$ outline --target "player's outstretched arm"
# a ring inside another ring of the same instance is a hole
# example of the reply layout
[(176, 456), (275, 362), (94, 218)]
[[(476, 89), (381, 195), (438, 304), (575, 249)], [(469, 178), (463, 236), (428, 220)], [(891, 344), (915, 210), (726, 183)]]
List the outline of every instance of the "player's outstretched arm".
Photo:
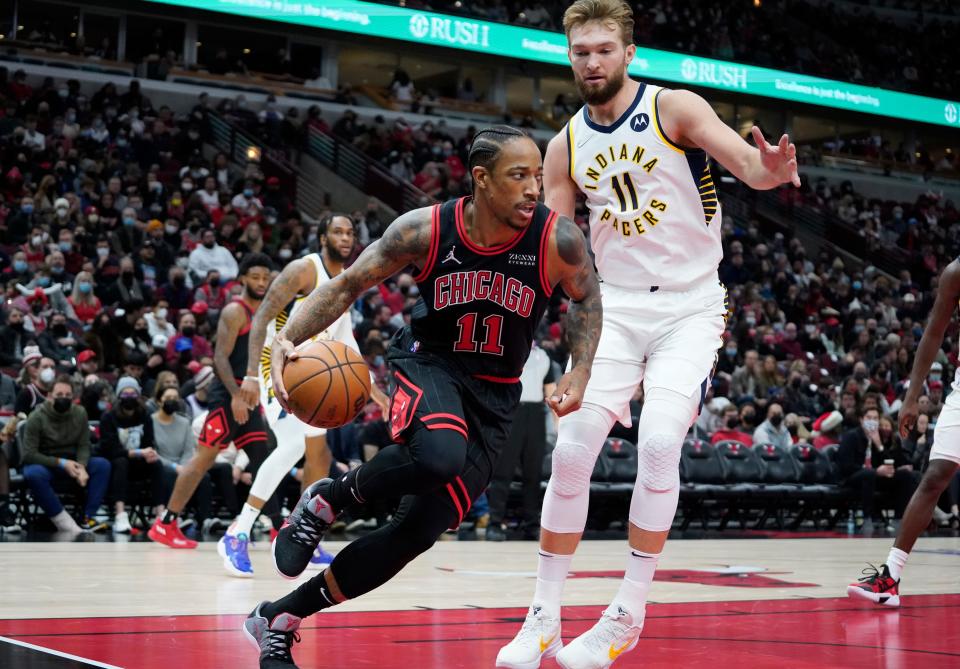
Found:
[(316, 285), (316, 268), (308, 259), (298, 259), (286, 265), (270, 286), (252, 320), (248, 344), (248, 364), (245, 378), (240, 389), (243, 399), (252, 410), (259, 401), (259, 365), (262, 351), (265, 343), (267, 326), (296, 296), (308, 292)]
[(918, 401), (931, 366), (942, 343), (944, 335), (960, 298), (960, 261), (955, 260), (945, 267), (939, 278), (935, 302), (928, 320), (918, 347), (910, 377), (910, 384), (902, 406), (899, 412), (899, 425), (901, 436), (905, 438), (916, 423), (918, 412)]
[(751, 146), (719, 118), (707, 101), (697, 94), (684, 90), (663, 91), (659, 97), (658, 104), (660, 122), (668, 136), (682, 145), (702, 148), (739, 179), (754, 189), (769, 190), (787, 182), (799, 187), (801, 183), (798, 173), (795, 146), (785, 133), (776, 145), (768, 144), (758, 127), (754, 126), (751, 131), (757, 147)]
[(271, 370), (275, 393), (285, 407), (287, 398), (282, 382), (282, 368), (286, 360), (297, 357), (293, 348), (328, 327), (367, 289), (378, 284), (411, 264), (420, 265), (426, 262), (431, 242), (431, 212), (429, 208), (421, 208), (402, 215), (387, 228), (382, 238), (366, 248), (352, 265), (334, 278), (315, 289), (275, 338), (271, 353)]
[(572, 221), (565, 217), (560, 217), (554, 229), (554, 237), (551, 241), (548, 258), (548, 267), (551, 275), (571, 299), (566, 316), (565, 339), (571, 354), (571, 369), (557, 383), (554, 391), (546, 402), (560, 416), (573, 412), (580, 407), (590, 374), (600, 336), (602, 321), (602, 308), (599, 282), (587, 249), (583, 233)]

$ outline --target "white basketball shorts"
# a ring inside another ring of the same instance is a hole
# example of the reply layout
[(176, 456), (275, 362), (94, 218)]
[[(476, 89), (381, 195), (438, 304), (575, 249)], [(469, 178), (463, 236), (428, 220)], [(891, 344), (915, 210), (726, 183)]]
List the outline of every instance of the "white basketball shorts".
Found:
[(653, 388), (669, 389), (688, 397), (699, 390), (702, 403), (709, 385), (725, 326), (728, 309), (727, 290), (717, 279), (713, 278), (696, 287), (682, 291), (659, 289), (653, 292), (648, 289), (628, 289), (602, 282), (603, 320), (601, 336), (584, 401), (602, 406), (613, 412), (626, 427), (631, 424), (629, 402), (641, 381), (646, 392)]
[(945, 459), (960, 464), (960, 391), (954, 390), (947, 397), (936, 423), (934, 431), (934, 442), (930, 454), (930, 460), (939, 459)]

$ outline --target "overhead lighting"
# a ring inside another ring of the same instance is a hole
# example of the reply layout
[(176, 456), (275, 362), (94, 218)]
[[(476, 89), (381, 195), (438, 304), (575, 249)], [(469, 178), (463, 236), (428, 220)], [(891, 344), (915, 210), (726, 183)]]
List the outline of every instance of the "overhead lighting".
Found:
[(77, 35), (77, 33), (75, 32), (71, 32), (70, 35), (71, 38), (75, 38)]
[(201, 41), (197, 41), (195, 44), (196, 47), (202, 47), (202, 43)]
[(243, 54), (249, 54), (251, 53), (251, 49), (249, 48), (244, 48), (243, 50)]
[(254, 146), (247, 147), (246, 155), (249, 162), (260, 162), (261, 152), (259, 147)]
[(755, 8), (757, 8), (761, 7), (762, 2), (760, 1), (762, 0), (754, 0), (754, 2), (753, 3)]

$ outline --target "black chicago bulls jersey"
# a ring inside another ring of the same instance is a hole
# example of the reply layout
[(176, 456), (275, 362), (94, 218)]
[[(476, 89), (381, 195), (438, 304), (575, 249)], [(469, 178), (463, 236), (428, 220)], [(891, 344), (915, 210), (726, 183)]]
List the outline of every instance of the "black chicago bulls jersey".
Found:
[(434, 206), (432, 213), (432, 240), (428, 259), (416, 277), (421, 297), (412, 314), (411, 328), (415, 349), (453, 357), (458, 367), (477, 378), (501, 381), (517, 381), (530, 352), (535, 330), (547, 306), (551, 292), (546, 267), (548, 242), (557, 214), (541, 204), (537, 204), (531, 224), (509, 241), (495, 247), (479, 247), (470, 240), (465, 229), (463, 215), (467, 197)]

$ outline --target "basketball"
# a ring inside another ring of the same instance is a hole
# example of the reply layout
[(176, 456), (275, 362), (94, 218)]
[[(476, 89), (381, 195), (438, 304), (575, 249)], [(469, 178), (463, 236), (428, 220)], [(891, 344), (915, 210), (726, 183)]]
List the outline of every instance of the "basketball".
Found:
[(355, 350), (335, 339), (314, 342), (298, 350), (299, 357), (287, 362), (283, 370), (283, 382), (289, 398), (288, 404), (293, 414), (302, 421), (316, 427), (335, 428), (350, 422), (365, 406), (370, 396), (370, 377), (368, 367), (362, 358)]

